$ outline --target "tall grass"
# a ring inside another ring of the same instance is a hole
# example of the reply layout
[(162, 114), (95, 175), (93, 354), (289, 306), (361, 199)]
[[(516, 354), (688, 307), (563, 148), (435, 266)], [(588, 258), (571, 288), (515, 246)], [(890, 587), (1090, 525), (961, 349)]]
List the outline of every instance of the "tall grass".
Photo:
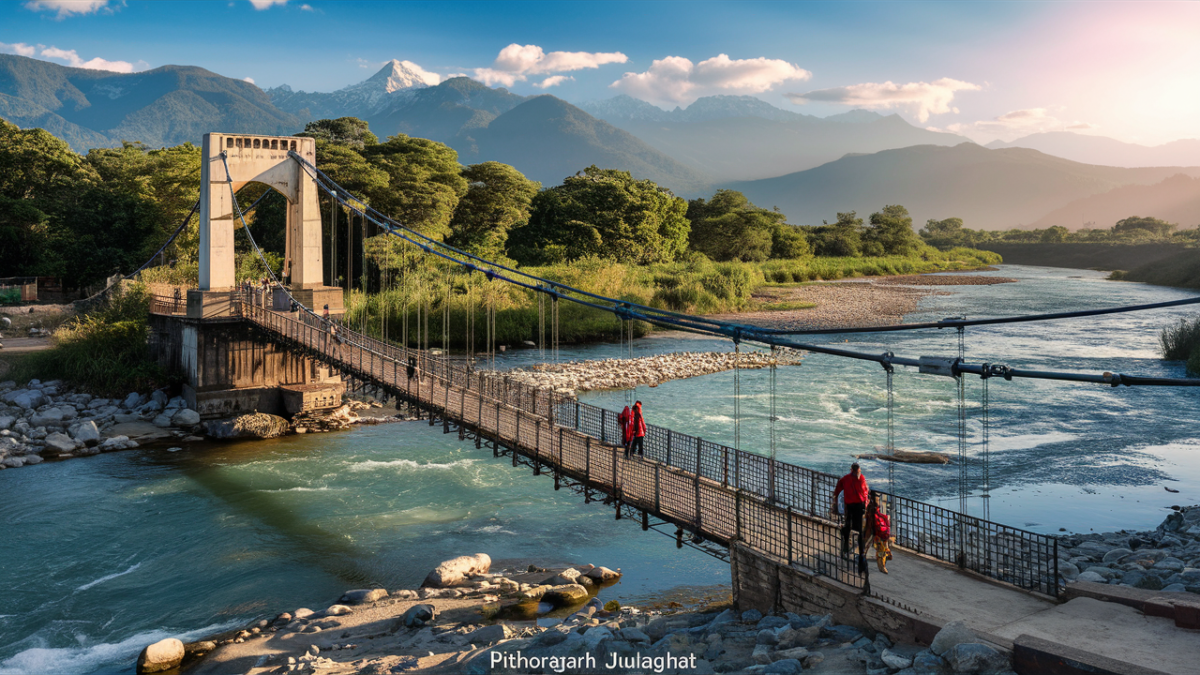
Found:
[[(523, 271), (600, 295), (679, 312), (704, 314), (739, 311), (754, 308), (753, 291), (767, 283), (791, 283), (859, 277), (970, 269), (1001, 262), (995, 253), (961, 248), (943, 252), (928, 247), (913, 257), (809, 258), (758, 263), (715, 263), (700, 255), (685, 261), (645, 266), (626, 265), (592, 257), (561, 265), (523, 268)], [(454, 349), (467, 348), (467, 325), (474, 316), (474, 350), (486, 348), (486, 307), (495, 307), (497, 344), (539, 343), (539, 294), (498, 281), (488, 281), (480, 272), (469, 276), (460, 271), (410, 265), (390, 278), (383, 292), (367, 294), (352, 292), (347, 299), (347, 324), (410, 345), (426, 342), (435, 348), (444, 344), (445, 321), (449, 318), (449, 346)], [(622, 323), (611, 312), (561, 300), (559, 307), (560, 342), (567, 343), (620, 339)], [(550, 300), (543, 296), (545, 341), (550, 335)], [(635, 335), (648, 333), (649, 326), (635, 321)]]
[(32, 353), (15, 364), (11, 376), (19, 381), (37, 378), (46, 380), (61, 379), (101, 396), (120, 396), (132, 391), (141, 391), (169, 384), (170, 377), (150, 355), (148, 344), (149, 293), (143, 284), (134, 284), (115, 289), (106, 304), (97, 311), (77, 317), (57, 330), (50, 349)]
[(1175, 361), (1186, 361), (1186, 367), (1189, 374), (1200, 375), (1200, 316), (1194, 316), (1189, 318), (1181, 318), (1177, 324), (1164, 328), (1160, 334), (1160, 343), (1164, 360)]

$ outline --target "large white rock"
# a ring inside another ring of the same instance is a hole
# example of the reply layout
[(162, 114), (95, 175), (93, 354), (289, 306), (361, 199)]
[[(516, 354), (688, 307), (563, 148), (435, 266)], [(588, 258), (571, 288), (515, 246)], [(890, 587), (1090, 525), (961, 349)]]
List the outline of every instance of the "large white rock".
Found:
[(935, 654), (941, 656), (957, 645), (965, 643), (976, 643), (978, 639), (973, 631), (961, 620), (956, 620), (948, 623), (939, 631), (930, 645), (931, 651)]
[(100, 432), (94, 421), (89, 420), (76, 425), (74, 429), (74, 440), (81, 442), (90, 447), (96, 445), (100, 440)]
[(130, 440), (127, 436), (119, 435), (106, 439), (98, 446), (102, 452), (107, 452), (121, 450), (131, 447), (136, 447), (138, 443)]
[(169, 670), (178, 666), (183, 660), (185, 653), (183, 642), (175, 638), (167, 638), (145, 648), (137, 659), (137, 673), (154, 673)]
[(56, 432), (48, 435), (45, 439), (46, 450), (50, 450), (55, 451), (51, 454), (56, 454), (69, 453), (74, 451), (77, 445), (74, 439), (65, 434)]
[(30, 424), (35, 427), (46, 426), (59, 426), (63, 420), (63, 411), (55, 406), (44, 410), (34, 415), (30, 419)]
[(171, 420), (176, 426), (185, 427), (193, 426), (200, 423), (200, 415), (196, 411), (184, 408), (175, 413)]
[(485, 573), (490, 570), (491, 561), (490, 556), (484, 553), (479, 553), (473, 556), (463, 556), (442, 562), (432, 571), (427, 576), (422, 585), (424, 587), (444, 588), (460, 582), (471, 575)]

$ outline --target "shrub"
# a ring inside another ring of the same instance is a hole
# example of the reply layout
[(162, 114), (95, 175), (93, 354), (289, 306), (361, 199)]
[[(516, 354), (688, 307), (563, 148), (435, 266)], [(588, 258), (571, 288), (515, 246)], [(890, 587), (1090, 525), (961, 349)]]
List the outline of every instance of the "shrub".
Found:
[(1200, 375), (1200, 315), (1188, 318), (1181, 318), (1179, 322), (1173, 326), (1169, 326), (1160, 332), (1160, 342), (1164, 360), (1175, 361), (1186, 361), (1187, 371), (1192, 374)]

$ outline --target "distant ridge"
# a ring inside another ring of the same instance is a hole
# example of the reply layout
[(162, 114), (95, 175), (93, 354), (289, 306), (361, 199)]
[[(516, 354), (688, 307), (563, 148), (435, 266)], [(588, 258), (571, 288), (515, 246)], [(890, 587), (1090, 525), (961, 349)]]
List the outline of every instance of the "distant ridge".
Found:
[(1108, 166), (1135, 167), (1200, 166), (1200, 139), (1183, 139), (1156, 146), (1146, 146), (1118, 141), (1110, 138), (1066, 132), (1046, 132), (1030, 135), (1010, 142), (994, 141), (988, 144), (989, 148), (1004, 148), (1017, 147), (1033, 149), (1056, 156), (1084, 163)]
[(885, 116), (867, 110), (854, 110), (824, 119), (780, 109), (752, 96), (716, 96), (701, 98), (685, 109), (664, 110), (622, 94), (610, 99), (583, 104), (582, 108), (636, 136), (658, 150), (719, 182), (761, 179), (812, 168), (852, 153), (869, 153), (921, 144), (954, 145), (967, 140), (957, 135), (930, 131), (912, 126), (896, 115)]
[[(795, 224), (820, 224), (822, 220), (832, 220), (837, 212), (855, 210), (863, 216), (892, 203), (907, 206), (918, 227), (931, 218), (963, 217), (965, 226), (974, 229), (1006, 229), (1031, 226), (1050, 213), (1073, 202), (1125, 186), (1151, 186), (1179, 174), (1200, 178), (1200, 168), (1121, 168), (1082, 164), (1026, 149), (988, 149), (970, 142), (948, 147), (923, 145), (843, 158), (816, 168), (765, 180), (724, 184), (744, 192), (754, 203), (768, 207), (779, 206)], [(1137, 215), (1158, 215), (1148, 212)]]
[(215, 130), (269, 134), (291, 134), (303, 127), (296, 117), (276, 108), (262, 90), (247, 82), (222, 76), (194, 66), (167, 66), (130, 74), (67, 67), (21, 56), (0, 55), (0, 116), (22, 127), (42, 127), (67, 141), (79, 153), (93, 147), (118, 146), (123, 140), (140, 141), (151, 147), (177, 145), (186, 142), (199, 143), (203, 134)]

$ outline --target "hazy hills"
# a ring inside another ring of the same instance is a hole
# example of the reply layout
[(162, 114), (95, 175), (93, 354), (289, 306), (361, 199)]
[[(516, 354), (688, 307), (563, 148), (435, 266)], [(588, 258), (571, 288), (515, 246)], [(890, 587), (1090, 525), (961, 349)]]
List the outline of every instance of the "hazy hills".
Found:
[[(823, 220), (833, 220), (837, 211), (857, 210), (863, 216), (892, 203), (907, 206), (917, 226), (932, 218), (960, 217), (973, 229), (1006, 229), (1030, 225), (1071, 202), (1129, 185), (1154, 185), (1180, 172), (1193, 177), (1200, 176), (1200, 168), (1121, 168), (1083, 164), (1026, 149), (990, 149), (968, 142), (953, 147), (917, 146), (843, 158), (820, 167), (770, 179), (730, 184), (757, 204), (768, 207), (779, 206), (795, 224), (818, 224)], [(1139, 215), (1157, 215), (1157, 207), (1144, 209)]]
[(687, 108), (666, 111), (627, 96), (619, 96), (611, 99), (581, 105), (585, 110), (631, 133), (665, 154), (721, 182), (761, 179), (808, 169), (836, 160), (849, 153), (868, 153), (923, 144), (955, 145), (968, 139), (953, 134), (934, 132), (912, 126), (897, 115), (883, 116), (863, 109), (825, 118), (803, 115), (779, 109), (751, 96), (716, 96), (701, 98)]
[(1057, 225), (1073, 230), (1088, 228), (1107, 228), (1117, 221), (1133, 215), (1151, 216), (1178, 224), (1183, 230), (1200, 226), (1200, 179), (1184, 174), (1177, 174), (1158, 183), (1147, 185), (1124, 185), (1105, 192), (1078, 199), (1062, 207), (1052, 211), (1030, 225), (1037, 228), (1044, 228)]
[(189, 141), (197, 144), (204, 133), (218, 130), (268, 134), (293, 133), (301, 124), (297, 118), (273, 106), (264, 92), (248, 82), (221, 76), (193, 66), (166, 66), (139, 73), (126, 74), (67, 67), (19, 56), (0, 55), (0, 116), (22, 127), (43, 127), (67, 141), (76, 151), (85, 152), (92, 147), (119, 145), (122, 140), (140, 141), (149, 146), (175, 145)]
[(988, 144), (988, 148), (1000, 148), (1017, 147), (1034, 149), (1045, 153), (1083, 163), (1127, 167), (1200, 166), (1200, 140), (1194, 139), (1179, 140), (1157, 146), (1147, 146), (1123, 142), (1104, 137), (1077, 134), (1068, 132), (1046, 132), (1027, 136), (1007, 143), (998, 140)]

